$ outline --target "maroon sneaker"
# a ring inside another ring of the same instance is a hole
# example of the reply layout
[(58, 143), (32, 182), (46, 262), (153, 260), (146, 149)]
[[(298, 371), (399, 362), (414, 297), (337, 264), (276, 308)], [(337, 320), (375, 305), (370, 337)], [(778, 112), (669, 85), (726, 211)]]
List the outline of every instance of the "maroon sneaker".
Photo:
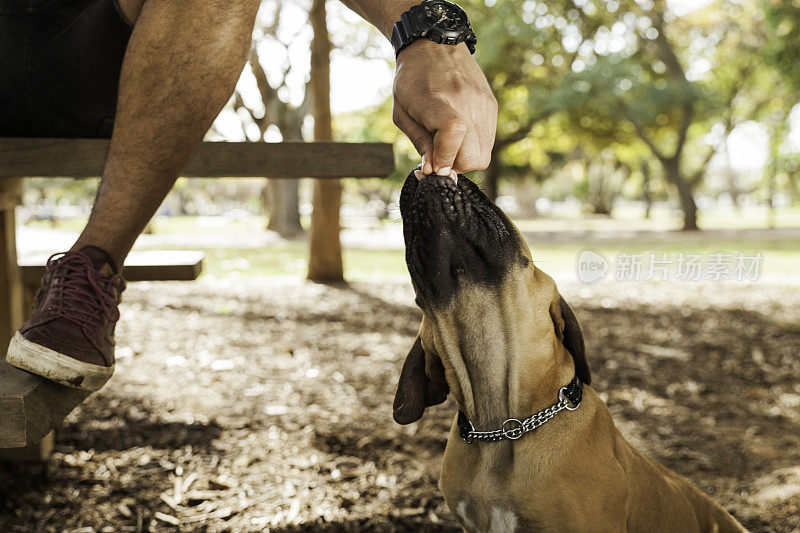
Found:
[(18, 368), (70, 387), (90, 391), (100, 390), (114, 372), (114, 330), (119, 317), (118, 305), (125, 283), (112, 259), (102, 249), (90, 246), (80, 250), (56, 254), (49, 259), (41, 288), (35, 299), (33, 316), (19, 330), (10, 343), (7, 358), (8, 363)]

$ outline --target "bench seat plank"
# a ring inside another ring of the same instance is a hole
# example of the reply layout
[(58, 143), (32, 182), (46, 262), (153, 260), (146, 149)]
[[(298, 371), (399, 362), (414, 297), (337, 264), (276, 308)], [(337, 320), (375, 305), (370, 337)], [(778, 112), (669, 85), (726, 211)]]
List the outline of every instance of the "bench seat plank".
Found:
[[(367, 177), (386, 177), (395, 170), (392, 145), (387, 143), (299, 142), (264, 143), (234, 142), (202, 142), (181, 176), (210, 178), (223, 177), (312, 178)], [(0, 138), (0, 178), (23, 177), (65, 177), (80, 178), (101, 176), (110, 141), (100, 139)]]
[[(199, 251), (180, 251), (134, 251), (127, 257), (123, 270), (123, 277), (128, 281), (189, 281), (197, 279), (202, 271), (204, 253)], [(19, 263), (22, 274), (23, 284), (27, 286), (38, 285), (45, 272), (45, 264), (48, 256), (38, 255), (20, 258)]]

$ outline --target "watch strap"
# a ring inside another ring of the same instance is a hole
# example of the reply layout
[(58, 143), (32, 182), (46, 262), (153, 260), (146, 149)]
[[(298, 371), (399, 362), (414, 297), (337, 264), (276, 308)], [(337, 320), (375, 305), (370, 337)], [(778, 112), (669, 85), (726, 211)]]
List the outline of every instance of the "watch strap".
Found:
[(393, 26), (392, 33), (390, 37), (390, 41), (395, 51), (395, 56), (396, 56), (415, 39), (409, 36), (414, 32), (409, 17), (409, 11), (402, 13), (400, 20)]
[(417, 39), (423, 38), (427, 38), (439, 44), (457, 45), (463, 42), (466, 44), (471, 54), (475, 53), (477, 39), (474, 32), (468, 22), (465, 34), (462, 38), (455, 42), (446, 42), (442, 40), (440, 35), (435, 32), (429, 32), (426, 34), (420, 34), (415, 26), (412, 11), (419, 6), (414, 6), (402, 14), (399, 21), (393, 26), (390, 41), (395, 51), (396, 58), (399, 53)]

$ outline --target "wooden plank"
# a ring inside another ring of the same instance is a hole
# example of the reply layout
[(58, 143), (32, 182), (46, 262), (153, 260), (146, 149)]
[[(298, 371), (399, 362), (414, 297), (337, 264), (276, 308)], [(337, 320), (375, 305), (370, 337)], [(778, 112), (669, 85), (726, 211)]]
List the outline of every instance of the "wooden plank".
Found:
[[(123, 277), (128, 281), (189, 281), (197, 279), (202, 271), (204, 256), (203, 252), (195, 251), (137, 251), (131, 253), (126, 260), (123, 270)], [(37, 286), (45, 272), (45, 267), (47, 256), (37, 255), (23, 257), (19, 261), (24, 286)]]
[(12, 448), (0, 449), (0, 461), (21, 462), (30, 462), (39, 463), (48, 459), (54, 448), (55, 440), (55, 431), (53, 430), (38, 442), (22, 448)]
[[(182, 174), (186, 177), (252, 177), (289, 178), (386, 177), (394, 171), (394, 161), (392, 146), (386, 143), (296, 142), (270, 143), (247, 143), (203, 142)], [(0, 178), (21, 177), (67, 177), (80, 178), (101, 176), (110, 141), (101, 139), (0, 138)]]
[(21, 188), (21, 179), (0, 181), (0, 353), (4, 354), (7, 346), (16, 330), (22, 323), (24, 310), (23, 295), (23, 289), (20, 272), (17, 264), (14, 207), (19, 200)]
[[(35, 283), (23, 283), (23, 322), (30, 318), (33, 312), (33, 304), (40, 285), (41, 278), (37, 278), (40, 280)], [(4, 356), (1, 352), (0, 357)]]
[[(0, 449), (11, 448), (0, 454), (0, 460), (41, 460), (49, 454), (48, 447), (52, 448), (52, 436), (49, 441), (47, 436), (61, 420), (87, 397), (88, 393), (60, 386), (16, 369), (0, 358)], [(126, 261), (124, 275), (131, 281), (168, 280), (194, 280), (201, 274), (204, 253), (196, 251), (140, 251), (131, 254)], [(46, 257), (26, 257), (20, 261), (24, 284), (30, 289), (37, 287), (45, 269)], [(29, 296), (34, 292), (29, 290)]]
[(20, 448), (38, 443), (68, 414), (88, 397), (89, 393), (75, 389), (64, 387), (12, 367), (4, 359), (0, 359), (0, 448)]

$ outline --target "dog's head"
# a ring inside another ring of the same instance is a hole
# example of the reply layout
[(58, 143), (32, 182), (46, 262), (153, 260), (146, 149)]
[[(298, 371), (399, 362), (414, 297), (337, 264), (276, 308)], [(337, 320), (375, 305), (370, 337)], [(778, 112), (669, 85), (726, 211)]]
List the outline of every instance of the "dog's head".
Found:
[[(505, 369), (490, 366), (507, 365), (508, 358), (525, 357), (529, 351), (547, 357), (546, 350), (566, 349), (572, 356), (577, 374), (587, 384), (590, 380), (582, 334), (574, 313), (558, 293), (552, 279), (533, 265), (531, 253), (520, 232), (502, 211), (483, 194), (477, 186), (462, 174), (456, 183), (451, 178), (433, 175), (419, 180), (411, 173), (402, 188), (400, 203), (406, 249), (406, 260), (423, 318), (419, 336), (408, 354), (402, 370), (394, 403), (394, 419), (401, 424), (413, 423), (422, 416), (425, 407), (443, 402), (450, 389), (448, 382), (455, 387), (464, 379), (494, 379), (490, 374), (503, 373)], [(464, 376), (479, 367), (483, 376)]]

